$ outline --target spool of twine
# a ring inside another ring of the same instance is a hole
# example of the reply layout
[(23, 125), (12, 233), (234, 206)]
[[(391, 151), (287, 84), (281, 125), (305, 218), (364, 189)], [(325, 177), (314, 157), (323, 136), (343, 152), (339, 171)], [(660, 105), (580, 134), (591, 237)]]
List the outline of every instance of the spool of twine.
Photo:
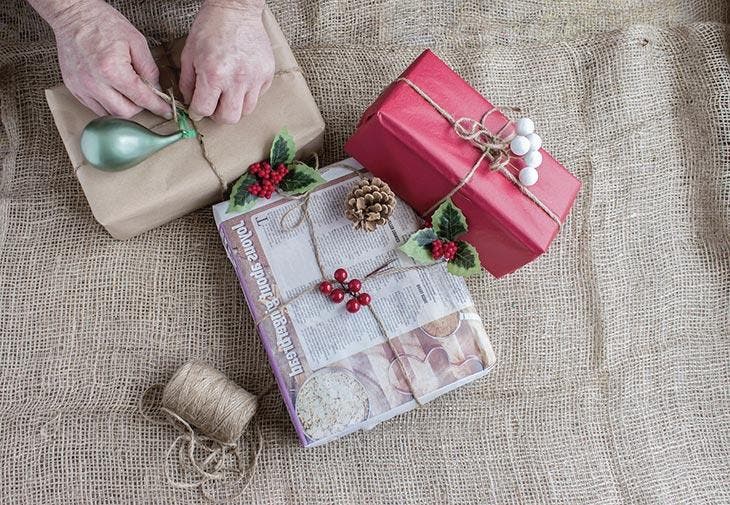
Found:
[(169, 415), (174, 414), (200, 430), (204, 434), (214, 440), (223, 444), (234, 444), (241, 436), (257, 409), (257, 397), (243, 389), (207, 363), (200, 361), (191, 361), (186, 363), (177, 370), (164, 389), (162, 399), (163, 410)]
[[(198, 489), (209, 502), (224, 503), (239, 497), (250, 485), (263, 445), (261, 433), (257, 430), (257, 442), (251, 446), (249, 464), (244, 463), (240, 442), (247, 427), (256, 412), (259, 398), (239, 386), (213, 367), (202, 361), (192, 360), (181, 366), (166, 385), (156, 384), (147, 389), (140, 400), (140, 410), (143, 416), (154, 423), (161, 423), (145, 413), (144, 402), (150, 391), (157, 388), (163, 388), (160, 411), (167, 415), (167, 422), (180, 432), (167, 451), (164, 463), (164, 472), (169, 484), (180, 489)], [(176, 477), (170, 470), (176, 448), (178, 448)], [(209, 482), (219, 483), (218, 489), (210, 489)], [(261, 396), (267, 394), (273, 387), (269, 387)]]

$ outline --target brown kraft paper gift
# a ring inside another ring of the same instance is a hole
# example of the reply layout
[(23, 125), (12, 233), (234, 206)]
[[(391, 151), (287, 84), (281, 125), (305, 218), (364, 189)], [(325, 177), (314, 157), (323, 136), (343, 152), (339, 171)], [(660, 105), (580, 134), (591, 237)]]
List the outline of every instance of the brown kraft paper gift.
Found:
[[(101, 171), (87, 164), (80, 150), (79, 141), (82, 130), (96, 115), (84, 106), (63, 86), (46, 90), (46, 98), (78, 179), (89, 202), (94, 217), (116, 239), (126, 239), (162, 225), (181, 216), (225, 198), (221, 181), (204, 157), (198, 139), (184, 139), (156, 153), (141, 163), (127, 170), (115, 173)], [(285, 126), (300, 148), (297, 154), (300, 158), (317, 151), (321, 146), (324, 122), (289, 46), (273, 15), (266, 9), (263, 16), (264, 25), (269, 36), (275, 57), (276, 73), (270, 89), (261, 96), (255, 111), (235, 125), (220, 125), (207, 118), (195, 123), (202, 136), (207, 154), (224, 183), (229, 186), (240, 176), (251, 163), (268, 158), (268, 148), (277, 132)], [(179, 70), (179, 53), (183, 45), (178, 39), (165, 50), (154, 50), (161, 72), (161, 85), (167, 89), (171, 75)], [(132, 119), (157, 133), (170, 133), (178, 129), (173, 121), (167, 121), (145, 110)]]

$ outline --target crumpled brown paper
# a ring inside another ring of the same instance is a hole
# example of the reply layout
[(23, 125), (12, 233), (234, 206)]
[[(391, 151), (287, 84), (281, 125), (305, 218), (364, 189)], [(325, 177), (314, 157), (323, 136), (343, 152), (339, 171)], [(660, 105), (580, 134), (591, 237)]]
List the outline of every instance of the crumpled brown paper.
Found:
[[(125, 240), (198, 209), (226, 198), (220, 180), (204, 157), (197, 139), (184, 139), (156, 153), (138, 165), (118, 173), (103, 172), (87, 164), (80, 151), (79, 140), (84, 126), (97, 116), (85, 107), (63, 86), (46, 90), (46, 98), (76, 174), (96, 219), (115, 238)], [(286, 127), (299, 148), (297, 155), (301, 159), (321, 148), (324, 122), (282, 31), (269, 11), (265, 10), (263, 20), (275, 54), (276, 73), (271, 86), (260, 98), (255, 111), (235, 125), (219, 125), (207, 118), (195, 123), (203, 137), (207, 154), (223, 180), (229, 187), (251, 163), (267, 158), (271, 141), (281, 128)], [(165, 90), (172, 82), (176, 83), (182, 39), (154, 51), (161, 73), (161, 85)], [(132, 119), (158, 133), (170, 133), (177, 129), (174, 123), (144, 110)]]

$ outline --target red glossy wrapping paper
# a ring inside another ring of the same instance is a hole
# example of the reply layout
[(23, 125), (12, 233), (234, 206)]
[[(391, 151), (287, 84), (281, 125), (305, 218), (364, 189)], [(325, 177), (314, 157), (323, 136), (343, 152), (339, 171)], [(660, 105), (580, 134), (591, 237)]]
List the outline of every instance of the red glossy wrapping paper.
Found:
[[(455, 187), (479, 158), (481, 151), (475, 146), (458, 136), (449, 121), (404, 81), (395, 80), (365, 112), (354, 134), (345, 145), (345, 150), (374, 174), (388, 182), (396, 193), (419, 213), (423, 213)], [(483, 267), (497, 277), (510, 273), (544, 253), (559, 231), (559, 225), (503, 175), (490, 170), (485, 160), (470, 182), (451, 198), (464, 213), (470, 225), (465, 239), (477, 247)], [(432, 99), (455, 118), (465, 117), (477, 120), (494, 107), (432, 52), (426, 49), (402, 74), (428, 94)], [(528, 189), (564, 222), (580, 187), (580, 182), (545, 150), (540, 149), (544, 161), (538, 169), (539, 181)], [(496, 134), (509, 120), (496, 110), (486, 118), (485, 127)], [(521, 158), (511, 156), (508, 168), (515, 176), (525, 166)], [(501, 133), (505, 137), (511, 133), (510, 127)], [(540, 134), (539, 123), (535, 130)]]

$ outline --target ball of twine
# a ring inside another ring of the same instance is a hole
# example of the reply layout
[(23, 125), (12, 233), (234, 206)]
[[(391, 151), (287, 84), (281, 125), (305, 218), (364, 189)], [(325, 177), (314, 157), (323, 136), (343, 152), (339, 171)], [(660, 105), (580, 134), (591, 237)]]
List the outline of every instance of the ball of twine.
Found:
[[(167, 451), (164, 469), (168, 484), (180, 489), (199, 489), (205, 498), (214, 503), (225, 503), (238, 497), (250, 486), (263, 445), (263, 440), (258, 429), (256, 448), (251, 450), (248, 466), (244, 463), (239, 442), (257, 409), (258, 398), (233, 382), (220, 372), (205, 362), (193, 360), (181, 366), (166, 385), (157, 384), (147, 389), (140, 400), (140, 411), (149, 421), (158, 422), (145, 413), (143, 407), (144, 400), (152, 389), (164, 387), (160, 410), (167, 415), (169, 423), (180, 432)], [(170, 470), (170, 459), (178, 447), (178, 474), (193, 474), (195, 479), (181, 480), (173, 477)], [(225, 483), (227, 490), (214, 492), (205, 485), (211, 482)], [(233, 474), (233, 480), (226, 477)]]
[(243, 389), (207, 363), (200, 361), (190, 361), (178, 369), (163, 390), (162, 407), (166, 413), (178, 416), (210, 438), (223, 444), (234, 444), (241, 436), (257, 409), (257, 397)]

